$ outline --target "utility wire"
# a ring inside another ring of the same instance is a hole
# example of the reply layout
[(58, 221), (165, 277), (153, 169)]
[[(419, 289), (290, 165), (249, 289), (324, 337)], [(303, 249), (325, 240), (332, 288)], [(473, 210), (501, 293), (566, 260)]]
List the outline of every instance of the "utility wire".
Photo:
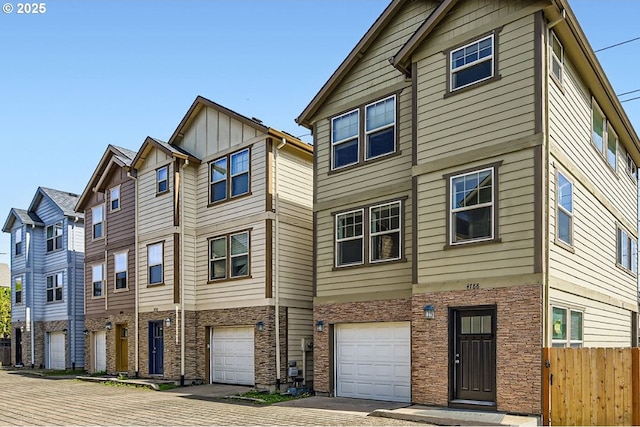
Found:
[(636, 100), (640, 99), (640, 95), (639, 97), (630, 98), (625, 100), (619, 101), (622, 103), (634, 100)]
[(636, 37), (636, 38), (631, 39), (612, 45), (593, 51), (596, 52), (600, 52), (606, 50), (622, 45), (638, 40), (640, 40), (640, 37)]
[(619, 94), (617, 94), (618, 97), (638, 92), (640, 92), (640, 89), (636, 90), (635, 90)]

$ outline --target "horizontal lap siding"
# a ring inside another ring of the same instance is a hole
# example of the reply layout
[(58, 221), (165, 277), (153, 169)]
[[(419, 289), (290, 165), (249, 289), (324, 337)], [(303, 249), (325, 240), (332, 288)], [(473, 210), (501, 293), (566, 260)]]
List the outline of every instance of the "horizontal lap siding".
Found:
[(280, 275), (279, 283), (280, 289), (280, 298), (290, 301), (297, 301), (301, 303), (310, 305), (312, 300), (312, 270), (313, 256), (312, 235), (311, 222), (306, 227), (288, 224), (285, 219), (281, 219), (280, 223), (279, 238), (279, 242), (275, 243), (279, 245)]
[[(107, 257), (105, 282), (102, 289), (107, 293), (108, 303), (107, 307), (109, 311), (133, 311), (135, 307), (135, 245), (131, 246), (109, 252)], [(127, 252), (127, 289), (115, 291), (115, 263), (114, 254), (123, 252)], [(91, 277), (91, 272), (88, 268), (88, 276)], [(90, 288), (93, 286), (87, 286)], [(104, 304), (101, 306), (104, 308)]]
[[(533, 150), (524, 150), (518, 152), (430, 174), (421, 175), (418, 179), (418, 203), (419, 215), (417, 227), (419, 248), (418, 259), (418, 283), (425, 283), (452, 280), (471, 280), (480, 277), (490, 277), (534, 273), (534, 165)], [(442, 178), (444, 174), (501, 160), (504, 162), (498, 169), (497, 179), (499, 184), (498, 205), (499, 222), (498, 235), (501, 239), (501, 243), (492, 243), (481, 246), (459, 246), (444, 251), (444, 247), (447, 242), (446, 223), (449, 212), (449, 205), (446, 199), (446, 188), (449, 180)]]
[(616, 307), (591, 299), (579, 295), (571, 294), (557, 289), (552, 286), (549, 295), (550, 301), (550, 305), (560, 307), (584, 310), (583, 321), (584, 322), (583, 329), (584, 330), (583, 343), (584, 347), (629, 347), (631, 343), (631, 311)]
[[(107, 207), (105, 201), (106, 193), (100, 193), (96, 192), (91, 195), (86, 205), (85, 214), (86, 239), (85, 250), (85, 256), (89, 263), (98, 258), (103, 258), (105, 249), (105, 240), (104, 238), (93, 240), (93, 208), (102, 205), (106, 211)], [(103, 222), (103, 231), (105, 231), (104, 224)]]
[[(402, 257), (408, 262), (382, 263), (364, 267), (348, 267), (334, 270), (335, 220), (332, 211), (345, 211), (351, 209), (350, 207), (343, 207), (329, 211), (318, 211), (316, 227), (318, 231), (316, 252), (317, 272), (317, 297), (325, 297), (346, 294), (366, 294), (371, 295), (376, 292), (406, 291), (411, 289), (411, 236), (412, 224), (411, 219), (412, 201), (408, 197), (404, 202), (404, 208), (405, 214), (403, 218), (404, 230), (404, 253)], [(397, 200), (409, 195), (405, 193), (395, 193), (367, 202), (373, 204), (386, 201)]]
[(313, 187), (313, 181), (312, 158), (310, 155), (300, 155), (285, 148), (278, 151), (277, 162), (277, 171), (275, 175), (277, 182), (277, 189), (279, 197), (278, 204), (279, 213), (311, 223), (312, 219)]
[[(202, 310), (221, 308), (219, 304), (226, 305), (231, 304), (238, 307), (244, 306), (245, 301), (250, 300), (265, 299), (265, 230), (264, 221), (237, 228), (222, 229), (213, 235), (201, 235), (197, 236), (196, 256), (197, 272), (196, 283), (197, 309)], [(250, 277), (241, 279), (223, 280), (208, 283), (208, 238), (251, 228), (250, 235)]]
[[(287, 361), (296, 361), (300, 377), (304, 376), (307, 381), (313, 380), (313, 351), (302, 352), (302, 339), (312, 339), (313, 335), (313, 313), (312, 309), (305, 309), (288, 307), (288, 332), (287, 336), (288, 342), (288, 350)], [(306, 371), (303, 375), (303, 357), (306, 357)]]
[(183, 283), (184, 291), (184, 301), (186, 305), (193, 307), (195, 304), (196, 282), (196, 275), (195, 230), (198, 223), (197, 218), (197, 201), (198, 197), (205, 197), (206, 192), (199, 195), (196, 185), (197, 169), (197, 165), (184, 168), (182, 203), (182, 216), (181, 220), (184, 226), (183, 245), (181, 249), (182, 253), (183, 267), (182, 272), (184, 279)]
[[(167, 158), (158, 163), (145, 162), (145, 169), (139, 173), (138, 184), (138, 235), (142, 238), (148, 233), (164, 229), (173, 226), (173, 193), (174, 189), (173, 174), (173, 163)], [(156, 194), (156, 168), (167, 164), (169, 165), (168, 172), (169, 192), (159, 195)], [(152, 153), (158, 153), (158, 150), (152, 150)]]
[[(498, 72), (501, 76), (500, 80), (443, 98), (446, 88), (448, 57), (439, 51), (418, 62), (418, 152), (418, 162), (432, 161), (474, 149), (486, 147), (534, 134), (534, 29), (533, 16), (528, 16), (504, 26), (498, 37)], [(473, 30), (472, 23), (467, 23), (457, 33), (465, 33)], [(445, 27), (453, 26), (458, 20), (445, 20)], [(482, 18), (472, 22), (484, 22)], [(486, 13), (492, 12), (490, 8), (486, 8)], [(461, 6), (458, 13), (465, 11)], [(423, 48), (429, 49), (428, 42)]]
[[(139, 257), (139, 280), (138, 284), (139, 288), (139, 303), (140, 311), (144, 312), (153, 311), (155, 307), (161, 311), (169, 305), (173, 306), (174, 297), (173, 278), (174, 265), (173, 248), (173, 234), (168, 234), (152, 241), (142, 242), (138, 245)], [(164, 281), (162, 285), (148, 285), (148, 280), (147, 245), (164, 241), (163, 277)]]

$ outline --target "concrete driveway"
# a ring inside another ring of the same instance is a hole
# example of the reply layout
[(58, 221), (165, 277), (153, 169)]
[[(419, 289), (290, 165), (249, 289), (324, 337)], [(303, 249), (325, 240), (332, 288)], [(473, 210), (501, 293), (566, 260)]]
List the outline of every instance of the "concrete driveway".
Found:
[[(347, 403), (353, 399), (332, 399), (316, 397), (288, 403), (268, 406), (241, 404), (218, 400), (219, 396), (245, 387), (209, 385), (186, 387), (163, 392), (127, 387), (118, 387), (67, 379), (56, 380), (26, 376), (13, 371), (0, 370), (0, 426), (15, 425), (290, 425), (294, 426), (325, 425), (373, 426), (380, 425), (424, 425), (408, 421), (373, 417), (367, 417), (369, 410), (361, 401)], [(371, 403), (377, 409), (385, 408), (384, 403)]]

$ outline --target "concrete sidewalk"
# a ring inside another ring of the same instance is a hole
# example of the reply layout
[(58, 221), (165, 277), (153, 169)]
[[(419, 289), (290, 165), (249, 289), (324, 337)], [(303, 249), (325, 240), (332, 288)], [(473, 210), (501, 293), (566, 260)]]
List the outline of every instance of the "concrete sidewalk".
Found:
[(494, 412), (464, 410), (460, 410), (448, 408), (439, 408), (416, 405), (412, 405), (408, 407), (388, 410), (386, 409), (380, 409), (372, 411), (369, 416), (381, 417), (402, 420), (419, 422), (445, 426), (462, 426), (466, 425), (483, 426), (519, 426), (534, 427), (538, 425), (538, 418), (534, 417), (517, 416)]

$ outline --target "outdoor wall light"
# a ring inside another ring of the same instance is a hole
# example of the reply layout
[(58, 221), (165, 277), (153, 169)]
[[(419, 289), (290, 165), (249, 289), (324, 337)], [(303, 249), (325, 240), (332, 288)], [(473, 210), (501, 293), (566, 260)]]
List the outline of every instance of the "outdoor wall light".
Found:
[(430, 305), (425, 305), (423, 309), (425, 318), (430, 320), (435, 318), (435, 310), (433, 305), (429, 304)]
[(264, 331), (265, 323), (262, 321), (258, 321), (255, 325), (257, 330), (260, 332)]
[(83, 333), (86, 337), (89, 333), (89, 330), (85, 329), (83, 332)]
[(20, 331), (23, 332), (25, 331), (25, 327), (23, 324), (20, 328)]
[(165, 322), (166, 327), (170, 327), (172, 322), (171, 318), (167, 318), (166, 317)]
[(61, 331), (66, 335), (68, 331), (66, 328)]
[(316, 330), (319, 332), (324, 332), (324, 321), (320, 320), (316, 322)]
[(112, 323), (113, 322), (108, 321), (105, 326), (106, 330), (111, 330), (113, 326)]

